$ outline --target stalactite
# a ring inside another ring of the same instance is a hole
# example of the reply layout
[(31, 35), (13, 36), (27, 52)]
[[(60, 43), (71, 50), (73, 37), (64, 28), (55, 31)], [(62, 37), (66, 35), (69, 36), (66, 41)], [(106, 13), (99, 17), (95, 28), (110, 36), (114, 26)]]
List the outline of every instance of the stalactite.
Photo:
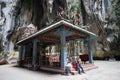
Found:
[(82, 0), (80, 0), (81, 6), (81, 10), (83, 22), (83, 26), (84, 25), (88, 24), (85, 22), (87, 22), (86, 19), (86, 11)]
[(53, 2), (52, 15), (53, 19), (56, 19), (56, 17), (58, 14), (59, 12), (60, 14), (60, 8), (63, 9), (64, 12), (66, 12), (67, 8), (67, 1), (65, 0), (53, 0)]

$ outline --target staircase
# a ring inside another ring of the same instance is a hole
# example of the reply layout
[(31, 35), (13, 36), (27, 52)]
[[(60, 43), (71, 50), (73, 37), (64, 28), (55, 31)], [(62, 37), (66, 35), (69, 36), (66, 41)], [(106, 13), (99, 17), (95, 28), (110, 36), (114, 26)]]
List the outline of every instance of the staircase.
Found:
[(87, 71), (98, 68), (98, 67), (93, 64), (87, 63), (86, 64), (82, 64), (82, 66), (85, 72), (86, 71)]
[[(90, 70), (98, 68), (98, 67), (93, 64), (87, 63), (86, 64), (82, 64), (82, 66), (85, 72)], [(74, 68), (71, 72), (73, 75), (78, 74), (78, 73)]]

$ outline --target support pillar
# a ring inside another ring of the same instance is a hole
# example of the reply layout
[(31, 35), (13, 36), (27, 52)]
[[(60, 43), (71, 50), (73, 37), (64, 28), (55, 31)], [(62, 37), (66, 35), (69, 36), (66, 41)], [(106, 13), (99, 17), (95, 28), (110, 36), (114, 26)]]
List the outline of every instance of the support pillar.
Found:
[(25, 54), (26, 50), (25, 51), (26, 47), (25, 49), (26, 46), (24, 44), (22, 50), (23, 50), (22, 55), (22, 60), (26, 59), (25, 58)]
[(66, 33), (63, 27), (60, 32), (61, 45), (61, 51), (60, 56), (61, 54), (61, 59), (60, 64), (61, 62), (61, 68), (65, 68), (66, 62), (66, 53), (67, 55), (66, 50)]
[(37, 60), (37, 41), (39, 40), (35, 39), (33, 41), (33, 56), (32, 60), (33, 68), (34, 72), (36, 70)]
[(88, 53), (89, 59), (89, 63), (93, 63), (93, 59), (91, 46), (91, 39), (88, 39)]
[(22, 66), (22, 52), (23, 48), (22, 50), (23, 46), (21, 44), (19, 47), (19, 55), (18, 66)]

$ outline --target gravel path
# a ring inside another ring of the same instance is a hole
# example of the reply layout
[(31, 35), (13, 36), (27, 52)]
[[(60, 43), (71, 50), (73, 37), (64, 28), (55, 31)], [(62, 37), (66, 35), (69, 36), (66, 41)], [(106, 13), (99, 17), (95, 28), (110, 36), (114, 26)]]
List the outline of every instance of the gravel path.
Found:
[(42, 71), (36, 72), (38, 71), (33, 71), (26, 69), (22, 68), (14, 67), (11, 65), (0, 65), (0, 80), (120, 80), (120, 62), (118, 61), (95, 61), (95, 65), (99, 67), (96, 69), (91, 70), (86, 72), (85, 74), (79, 75), (80, 74), (76, 75), (73, 75), (67, 76), (59, 74), (50, 73), (46, 72), (40, 72)]

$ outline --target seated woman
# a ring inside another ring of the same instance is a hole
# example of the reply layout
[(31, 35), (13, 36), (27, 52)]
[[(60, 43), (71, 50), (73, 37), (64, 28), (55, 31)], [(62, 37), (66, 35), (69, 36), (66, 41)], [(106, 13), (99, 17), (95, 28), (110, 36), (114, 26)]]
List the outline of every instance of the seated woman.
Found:
[(83, 73), (85, 73), (83, 68), (79, 62), (80, 61), (76, 61), (76, 69), (80, 75), (82, 70)]

